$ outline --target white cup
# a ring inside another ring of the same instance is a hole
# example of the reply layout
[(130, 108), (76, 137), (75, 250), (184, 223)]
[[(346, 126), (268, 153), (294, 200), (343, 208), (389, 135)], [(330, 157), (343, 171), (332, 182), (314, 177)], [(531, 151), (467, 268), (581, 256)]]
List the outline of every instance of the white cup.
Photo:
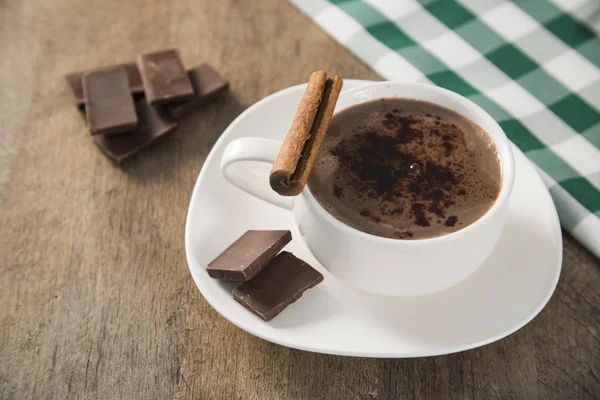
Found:
[(341, 222), (327, 212), (315, 199), (307, 187), (295, 198), (282, 197), (268, 187), (268, 177), (258, 178), (242, 162), (255, 161), (273, 163), (281, 146), (281, 142), (259, 138), (243, 138), (232, 141), (226, 148), (221, 161), (221, 171), (231, 183), (252, 195), (272, 204), (293, 211), (295, 220), (303, 239), (318, 261), (334, 275), (353, 286), (371, 293), (394, 296), (416, 296), (434, 293), (448, 288), (466, 279), (482, 264), (495, 247), (504, 224), (509, 196), (513, 186), (514, 176), (514, 161), (509, 140), (493, 118), (473, 102), (455, 93), (432, 85), (396, 82), (377, 82), (341, 92), (335, 112), (363, 102), (384, 98), (407, 98), (431, 102), (452, 110), (473, 121), (486, 131), (494, 142), (501, 162), (502, 179), (499, 196), (487, 213), (474, 223), (458, 231), (439, 237), (415, 240), (404, 240), (379, 237), (355, 229)]

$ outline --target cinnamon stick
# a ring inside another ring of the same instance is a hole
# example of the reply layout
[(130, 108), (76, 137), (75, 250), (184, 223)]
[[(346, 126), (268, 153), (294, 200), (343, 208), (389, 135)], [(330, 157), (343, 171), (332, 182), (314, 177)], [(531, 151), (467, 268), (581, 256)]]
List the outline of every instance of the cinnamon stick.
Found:
[(307, 182), (315, 160), (329, 125), (344, 81), (338, 75), (328, 79), (324, 71), (316, 71), (310, 77), (306, 91), (301, 101), (290, 129), (274, 163), (269, 179), (272, 189), (283, 196), (294, 196), (300, 194)]

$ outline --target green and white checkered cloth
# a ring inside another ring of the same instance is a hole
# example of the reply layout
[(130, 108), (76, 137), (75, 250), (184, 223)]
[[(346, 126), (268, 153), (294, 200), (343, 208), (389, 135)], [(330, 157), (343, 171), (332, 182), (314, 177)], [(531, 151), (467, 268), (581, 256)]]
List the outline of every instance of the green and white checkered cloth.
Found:
[(508, 136), (537, 166), (555, 202), (562, 226), (600, 258), (600, 42), (598, 33), (600, 22), (600, 0), (567, 0), (551, 2), (546, 0), (524, 0), (512, 2), (501, 0), (436, 1), (394, 0), (290, 0), (300, 9), (331, 35), (386, 79), (429, 82), (462, 94), (481, 106), (497, 120)]

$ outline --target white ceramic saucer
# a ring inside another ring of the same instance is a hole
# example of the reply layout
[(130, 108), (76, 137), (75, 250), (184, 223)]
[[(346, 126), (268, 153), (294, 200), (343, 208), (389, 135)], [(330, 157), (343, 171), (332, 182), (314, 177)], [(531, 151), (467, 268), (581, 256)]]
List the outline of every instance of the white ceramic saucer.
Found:
[[(305, 246), (294, 225), (292, 213), (260, 201), (228, 183), (220, 173), (219, 166), (223, 150), (231, 140), (246, 136), (263, 137), (283, 141), (305, 87), (300, 85), (275, 93), (252, 106), (236, 119), (221, 136), (206, 160), (194, 189), (187, 217), (185, 237), (186, 252), (191, 274), (201, 293), (217, 312), (237, 326), (263, 339), (289, 347), (322, 353), (370, 357), (415, 357), (445, 354), (478, 347), (498, 340), (516, 331), (535, 317), (549, 300), (558, 282), (562, 260), (562, 243), (560, 227), (555, 208), (548, 192), (533, 166), (515, 146), (516, 177), (505, 228), (497, 247), (482, 267), (467, 280), (445, 291), (427, 296), (411, 298), (383, 297), (364, 293), (344, 285), (322, 267)], [(294, 239), (286, 248), (321, 271), (326, 276), (322, 283), (305, 293), (302, 298), (269, 323), (261, 320), (233, 300), (231, 293), (234, 286), (210, 279), (204, 267), (225, 248), (248, 229), (291, 229)], [(267, 178), (270, 166), (257, 163), (256, 170)], [(345, 88), (353, 87), (366, 81), (345, 80)]]

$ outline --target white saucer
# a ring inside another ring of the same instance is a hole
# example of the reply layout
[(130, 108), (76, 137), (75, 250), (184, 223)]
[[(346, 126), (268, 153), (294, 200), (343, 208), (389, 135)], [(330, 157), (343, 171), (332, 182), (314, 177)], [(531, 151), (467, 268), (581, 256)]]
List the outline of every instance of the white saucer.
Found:
[[(186, 252), (191, 274), (201, 293), (217, 312), (237, 326), (263, 339), (289, 347), (321, 353), (370, 357), (414, 357), (440, 355), (478, 347), (498, 340), (516, 331), (535, 317), (547, 303), (557, 284), (562, 264), (562, 242), (559, 221), (549, 193), (532, 165), (515, 146), (516, 177), (505, 228), (499, 243), (489, 259), (473, 276), (456, 286), (434, 295), (412, 298), (383, 297), (364, 293), (344, 285), (322, 267), (307, 249), (294, 225), (291, 213), (256, 199), (228, 183), (222, 176), (219, 169), (222, 152), (231, 140), (247, 136), (264, 137), (283, 141), (305, 87), (300, 85), (273, 94), (248, 109), (231, 124), (214, 146), (203, 167), (193, 192), (187, 218), (185, 237)], [(323, 272), (326, 279), (269, 323), (264, 322), (233, 300), (231, 293), (234, 286), (210, 279), (204, 267), (225, 248), (248, 229), (291, 229), (294, 240), (285, 248)], [(269, 166), (258, 163), (257, 170), (267, 178)], [(366, 81), (345, 80), (345, 88), (353, 87)]]

